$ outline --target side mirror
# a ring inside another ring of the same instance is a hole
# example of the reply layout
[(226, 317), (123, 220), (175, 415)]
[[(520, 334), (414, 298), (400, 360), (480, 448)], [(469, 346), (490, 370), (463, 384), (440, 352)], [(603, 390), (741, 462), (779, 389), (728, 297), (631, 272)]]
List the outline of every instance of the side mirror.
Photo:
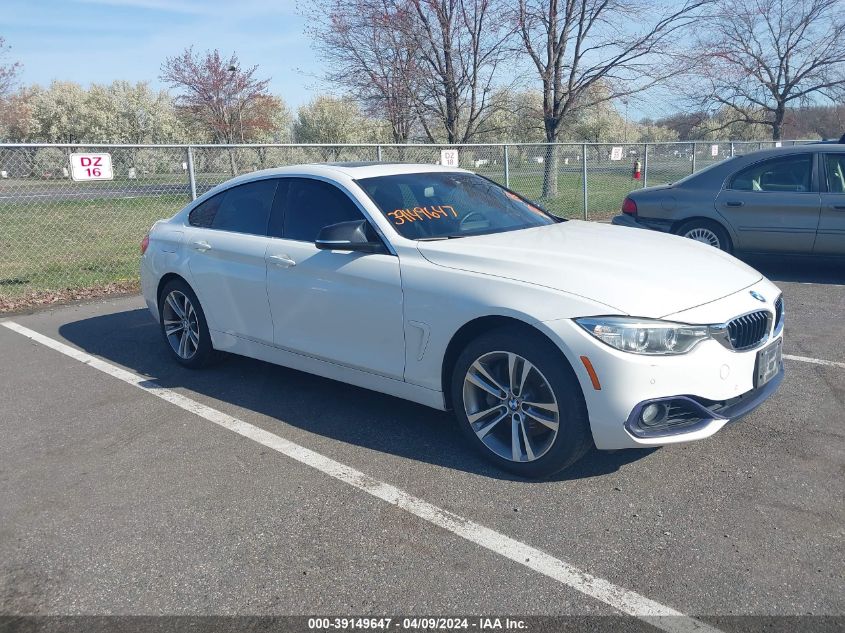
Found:
[(318, 249), (327, 250), (334, 250), (353, 251), (371, 253), (383, 253), (387, 251), (366, 220), (354, 220), (330, 225), (321, 229), (316, 239), (315, 244)]

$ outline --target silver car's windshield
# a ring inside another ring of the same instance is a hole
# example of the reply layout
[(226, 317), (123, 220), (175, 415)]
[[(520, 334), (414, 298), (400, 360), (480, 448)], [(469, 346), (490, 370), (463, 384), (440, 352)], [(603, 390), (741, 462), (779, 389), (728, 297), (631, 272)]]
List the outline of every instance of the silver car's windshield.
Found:
[(429, 172), (392, 175), (362, 179), (357, 181), (400, 235), (409, 239), (441, 239), (510, 231), (556, 223), (558, 220), (523, 198), (489, 180), (473, 174), (458, 172)]

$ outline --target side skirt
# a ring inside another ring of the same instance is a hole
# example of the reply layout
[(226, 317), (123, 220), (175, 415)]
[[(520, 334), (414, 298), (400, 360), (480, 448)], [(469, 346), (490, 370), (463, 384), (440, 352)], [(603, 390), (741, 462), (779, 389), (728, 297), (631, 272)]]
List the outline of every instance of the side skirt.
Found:
[(326, 361), (217, 331), (211, 331), (212, 341), (215, 349), (260, 360), (386, 394), (410, 401), (439, 410), (445, 410), (443, 393), (408, 383)]

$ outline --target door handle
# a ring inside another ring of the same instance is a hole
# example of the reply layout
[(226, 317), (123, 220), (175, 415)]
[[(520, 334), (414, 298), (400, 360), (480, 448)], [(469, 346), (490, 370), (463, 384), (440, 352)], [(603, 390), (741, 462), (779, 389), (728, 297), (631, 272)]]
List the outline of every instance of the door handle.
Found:
[(724, 204), (729, 207), (740, 207), (744, 205), (744, 202), (740, 201), (728, 201)]
[(287, 268), (295, 266), (296, 264), (295, 260), (294, 260), (287, 255), (271, 255), (269, 259), (273, 265)]
[(194, 249), (200, 252), (204, 252), (211, 249), (211, 245), (205, 241), (195, 241), (192, 245)]
[(845, 211), (845, 205), (831, 205), (831, 208), (838, 211)]

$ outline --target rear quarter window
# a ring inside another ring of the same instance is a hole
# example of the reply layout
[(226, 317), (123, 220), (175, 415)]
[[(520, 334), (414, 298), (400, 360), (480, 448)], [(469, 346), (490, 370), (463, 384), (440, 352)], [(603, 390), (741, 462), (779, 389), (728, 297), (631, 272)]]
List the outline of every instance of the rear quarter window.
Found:
[(212, 225), (222, 198), (223, 194), (218, 194), (198, 205), (190, 212), (188, 220), (190, 225), (202, 228), (210, 228)]

